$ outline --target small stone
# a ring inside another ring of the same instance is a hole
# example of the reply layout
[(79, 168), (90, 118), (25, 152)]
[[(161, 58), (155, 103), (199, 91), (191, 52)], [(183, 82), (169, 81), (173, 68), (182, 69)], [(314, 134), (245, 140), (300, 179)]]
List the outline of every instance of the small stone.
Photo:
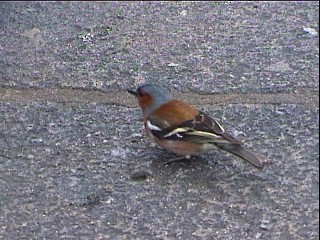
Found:
[(187, 10), (182, 10), (180, 13), (181, 16), (186, 16), (187, 14)]
[(131, 175), (131, 179), (135, 181), (141, 180), (145, 180), (149, 177), (152, 176), (152, 172), (150, 170), (142, 169), (137, 169), (139, 170), (135, 170)]
[(262, 236), (262, 234), (261, 233), (257, 233), (255, 236), (256, 239), (260, 239)]
[(31, 39), (35, 38), (36, 35), (40, 33), (40, 30), (36, 28), (31, 28), (33, 29), (26, 30), (20, 35), (27, 37)]
[(174, 63), (170, 63), (166, 66), (171, 67), (176, 67), (180, 65)]
[(272, 225), (269, 220), (262, 220), (262, 222), (260, 226), (261, 229), (266, 230), (271, 230), (272, 226)]
[(34, 155), (30, 154), (27, 155), (27, 159), (31, 160), (29, 159), (34, 159)]
[(313, 36), (317, 36), (318, 34), (318, 33), (315, 29), (308, 27), (304, 27), (303, 30), (304, 31), (308, 33)]

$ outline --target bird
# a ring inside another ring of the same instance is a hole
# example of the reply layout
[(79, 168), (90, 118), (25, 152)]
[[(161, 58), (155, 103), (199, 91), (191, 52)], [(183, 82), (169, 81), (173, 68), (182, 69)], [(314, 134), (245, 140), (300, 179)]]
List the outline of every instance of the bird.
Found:
[(244, 146), (243, 142), (235, 138), (229, 133), (214, 119), (205, 113), (185, 102), (175, 98), (168, 92), (156, 84), (152, 83), (144, 83), (135, 90), (127, 89), (128, 92), (136, 97), (142, 111), (144, 127), (148, 136), (159, 146), (178, 155), (173, 161), (200, 155), (211, 151), (218, 148), (233, 154), (249, 162), (257, 168), (262, 169), (267, 165), (271, 164), (272, 161), (263, 159), (253, 152)]

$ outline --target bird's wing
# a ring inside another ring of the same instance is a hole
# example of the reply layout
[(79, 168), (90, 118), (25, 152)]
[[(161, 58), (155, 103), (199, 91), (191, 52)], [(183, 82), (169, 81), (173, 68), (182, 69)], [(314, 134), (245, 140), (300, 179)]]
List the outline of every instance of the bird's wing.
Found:
[(177, 125), (161, 129), (157, 123), (156, 119), (149, 118), (147, 122), (146, 126), (156, 138), (166, 140), (190, 141), (200, 143), (209, 143), (218, 144), (220, 143), (235, 144), (239, 145), (243, 143), (236, 139), (226, 132), (220, 124), (212, 118), (205, 114), (199, 111), (199, 114), (192, 119)]

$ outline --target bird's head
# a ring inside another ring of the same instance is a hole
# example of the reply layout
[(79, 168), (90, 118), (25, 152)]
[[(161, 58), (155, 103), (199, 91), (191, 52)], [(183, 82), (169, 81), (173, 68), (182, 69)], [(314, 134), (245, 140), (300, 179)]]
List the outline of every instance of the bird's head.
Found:
[(155, 84), (148, 83), (141, 86), (136, 90), (132, 90), (128, 89), (128, 92), (133, 95), (137, 97), (138, 100), (144, 116), (148, 115), (164, 104), (168, 102), (173, 99), (172, 96), (159, 86)]

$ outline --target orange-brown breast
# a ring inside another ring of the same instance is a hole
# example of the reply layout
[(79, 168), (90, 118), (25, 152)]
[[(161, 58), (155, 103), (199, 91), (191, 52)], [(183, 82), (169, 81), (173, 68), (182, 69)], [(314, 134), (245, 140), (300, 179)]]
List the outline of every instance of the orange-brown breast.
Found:
[[(171, 125), (169, 126), (181, 124), (186, 121), (194, 119), (195, 116), (199, 114), (199, 111), (194, 107), (186, 103), (176, 99), (174, 99), (164, 104), (152, 113), (152, 115), (159, 119), (166, 120), (162, 122), (168, 121), (166, 125)], [(159, 126), (162, 127), (168, 127), (166, 126)]]
[(142, 109), (145, 109), (151, 106), (152, 102), (152, 98), (148, 95), (144, 95), (146, 96), (139, 97), (139, 104)]

